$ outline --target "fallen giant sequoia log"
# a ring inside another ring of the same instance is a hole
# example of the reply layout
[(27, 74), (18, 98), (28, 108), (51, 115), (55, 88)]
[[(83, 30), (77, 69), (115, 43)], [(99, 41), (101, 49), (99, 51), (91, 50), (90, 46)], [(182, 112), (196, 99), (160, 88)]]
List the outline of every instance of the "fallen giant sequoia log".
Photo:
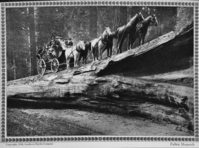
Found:
[[(193, 58), (193, 23), (177, 33), (171, 32), (160, 37), (141, 46), (118, 55), (114, 56), (109, 59), (89, 64), (82, 68), (62, 71), (55, 74), (49, 74), (42, 77), (34, 76), (13, 81), (8, 82), (7, 92), (8, 100), (8, 107), (35, 108), (65, 108), (76, 107), (80, 109), (93, 109), (105, 112), (123, 114), (131, 116), (137, 116), (152, 119), (163, 123), (170, 122), (181, 125), (188, 125), (193, 119), (194, 106), (193, 103), (193, 87), (190, 87), (165, 83), (156, 83), (153, 81), (141, 79), (140, 76), (159, 73), (168, 71), (164, 66), (169, 64), (169, 70), (181, 70), (190, 67), (190, 59)], [(187, 104), (182, 104), (183, 98), (188, 98)], [(155, 71), (151, 71), (154, 65), (157, 70)], [(160, 65), (155, 65), (160, 61)], [(78, 71), (78, 75), (73, 74)], [(183, 112), (179, 111), (183, 108)]]

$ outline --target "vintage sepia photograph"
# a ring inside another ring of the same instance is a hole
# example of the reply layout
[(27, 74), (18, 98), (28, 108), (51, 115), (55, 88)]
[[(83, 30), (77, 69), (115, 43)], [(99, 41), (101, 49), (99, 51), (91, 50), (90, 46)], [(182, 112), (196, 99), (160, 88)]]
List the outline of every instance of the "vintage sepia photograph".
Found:
[(6, 114), (5, 137), (15, 137), (75, 136), (133, 136), (194, 137), (194, 31), (194, 7), (173, 6), (121, 5), (90, 5), (79, 5), (75, 2), (71, 5), (52, 5), (46, 1), (46, 5), (24, 6), (18, 5), (14, 7), (8, 3), (5, 10), (6, 16), (5, 20), (6, 30), (5, 37), (6, 47)]

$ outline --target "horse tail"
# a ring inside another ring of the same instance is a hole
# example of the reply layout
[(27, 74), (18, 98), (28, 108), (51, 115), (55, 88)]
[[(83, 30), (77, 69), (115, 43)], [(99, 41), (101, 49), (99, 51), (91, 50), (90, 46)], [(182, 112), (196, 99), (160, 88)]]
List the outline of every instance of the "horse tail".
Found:
[(91, 50), (91, 42), (88, 42), (88, 46), (87, 44), (88, 48), (88, 50), (92, 51)]
[[(123, 45), (123, 40), (124, 40), (127, 28), (125, 26), (125, 28), (121, 30), (121, 34), (120, 38), (118, 33), (118, 41), (119, 49), (122, 43)], [(119, 33), (120, 33), (120, 32), (119, 31)]]

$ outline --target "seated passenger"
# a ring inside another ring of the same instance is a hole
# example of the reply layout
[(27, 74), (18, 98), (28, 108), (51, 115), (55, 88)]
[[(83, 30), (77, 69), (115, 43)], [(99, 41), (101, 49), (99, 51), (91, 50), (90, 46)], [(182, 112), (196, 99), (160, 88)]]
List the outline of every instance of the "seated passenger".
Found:
[(65, 44), (69, 46), (73, 46), (73, 42), (71, 38), (67, 39), (69, 40), (65, 39)]

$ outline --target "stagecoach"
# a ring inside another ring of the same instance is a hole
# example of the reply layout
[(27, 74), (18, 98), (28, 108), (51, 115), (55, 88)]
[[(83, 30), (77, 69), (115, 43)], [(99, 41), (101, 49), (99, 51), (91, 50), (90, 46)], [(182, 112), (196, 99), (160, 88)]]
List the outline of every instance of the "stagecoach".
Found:
[[(45, 74), (46, 70), (50, 70), (55, 73), (59, 70), (60, 66), (65, 64), (65, 60), (66, 61), (64, 53), (65, 53), (65, 49), (64, 51), (59, 45), (57, 48), (50, 48), (50, 46), (46, 45), (44, 45), (46, 46), (40, 49), (39, 50), (37, 56), (38, 61), (37, 62), (37, 70), (38, 74), (43, 76)], [(68, 43), (68, 46), (72, 46), (72, 42), (69, 42), (66, 39), (66, 44)]]

